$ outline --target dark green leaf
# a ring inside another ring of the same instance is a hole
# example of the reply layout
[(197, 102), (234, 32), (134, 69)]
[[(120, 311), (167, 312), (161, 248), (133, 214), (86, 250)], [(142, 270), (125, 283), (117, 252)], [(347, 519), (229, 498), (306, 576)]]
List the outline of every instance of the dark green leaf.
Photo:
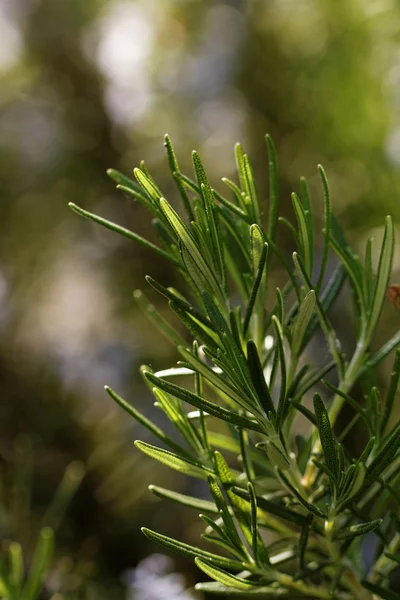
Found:
[(390, 418), (392, 410), (398, 387), (400, 375), (400, 348), (397, 348), (396, 351), (394, 363), (392, 369), (389, 388), (387, 394), (385, 405), (384, 414), (381, 423), (381, 435), (383, 435)]
[(365, 588), (379, 598), (383, 600), (400, 600), (400, 595), (388, 589), (382, 588), (381, 586), (369, 582), (364, 580), (360, 582)]
[(161, 378), (157, 377), (148, 371), (145, 371), (143, 374), (152, 384), (180, 399), (204, 411), (213, 416), (236, 425), (259, 432), (263, 432), (263, 428), (259, 424), (244, 416), (239, 415), (231, 410), (228, 410), (200, 397), (195, 394)]
[(314, 394), (313, 401), (318, 430), (325, 459), (326, 464), (334, 476), (335, 480), (337, 480), (339, 475), (339, 470), (337, 446), (336, 442), (334, 438), (329, 419), (328, 413), (321, 398), (318, 394)]
[(80, 215), (104, 227), (140, 244), (145, 247), (152, 250), (165, 259), (171, 262), (176, 266), (181, 267), (181, 263), (172, 256), (160, 248), (131, 231), (83, 209), (73, 203), (69, 203), (70, 208)]
[(157, 532), (151, 530), (143, 526), (142, 531), (147, 538), (164, 546), (169, 550), (190, 558), (202, 557), (207, 559), (212, 564), (238, 571), (243, 570), (243, 564), (237, 561), (221, 556), (209, 552), (187, 544), (166, 536)]
[(251, 339), (247, 343), (247, 361), (249, 368), (251, 378), (261, 404), (267, 416), (270, 411), (274, 415), (276, 414), (275, 407), (267, 384), (265, 378), (261, 363), (255, 343)]

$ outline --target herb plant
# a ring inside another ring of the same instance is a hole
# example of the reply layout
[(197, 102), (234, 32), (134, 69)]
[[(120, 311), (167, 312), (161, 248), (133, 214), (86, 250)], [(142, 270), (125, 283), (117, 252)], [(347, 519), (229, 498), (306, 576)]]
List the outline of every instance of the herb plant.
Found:
[[(259, 197), (250, 162), (239, 143), (235, 149), (238, 183), (225, 178), (226, 196), (213, 189), (197, 151), (193, 153), (194, 179), (181, 172), (170, 138), (164, 137), (169, 166), (183, 207), (179, 214), (165, 198), (143, 162), (134, 172), (136, 182), (114, 170), (107, 171), (120, 189), (143, 204), (151, 214), (160, 245), (154, 245), (134, 233), (72, 204), (72, 210), (155, 251), (178, 270), (184, 282), (183, 293), (147, 277), (147, 282), (167, 299), (173, 317), (178, 317), (189, 333), (185, 338), (137, 291), (134, 295), (139, 306), (176, 347), (181, 359), (176, 366), (156, 373), (147, 365), (140, 370), (156, 399), (156, 403), (176, 428), (178, 436), (172, 438), (107, 386), (107, 394), (162, 442), (162, 447), (137, 441), (137, 449), (167, 466), (208, 483), (210, 499), (192, 497), (155, 486), (150, 488), (153, 495), (195, 508), (204, 522), (203, 541), (214, 545), (214, 550), (192, 546), (143, 527), (143, 534), (167, 548), (191, 558), (212, 581), (198, 584), (197, 589), (216, 593), (270, 598), (357, 599), (400, 599), (390, 586), (390, 577), (400, 561), (399, 483), (400, 467), (400, 423), (393, 425), (391, 417), (400, 375), (400, 331), (376, 352), (371, 349), (390, 279), (394, 248), (394, 230), (391, 218), (387, 216), (376, 275), (372, 267), (372, 238), (367, 243), (363, 260), (351, 250), (333, 213), (325, 169), (318, 167), (325, 200), (321, 256), (317, 256), (317, 234), (307, 180), (300, 180), (300, 194), (291, 194), (296, 226), (278, 216), (278, 175), (275, 148), (270, 136), (266, 137), (269, 167), (269, 201)], [(353, 354), (346, 355), (330, 320), (331, 310), (346, 281), (353, 306), (356, 342)], [(394, 357), (390, 381), (385, 395), (376, 386), (376, 367), (393, 351)], [(318, 330), (323, 334), (327, 363), (322, 365), (310, 363), (309, 346)], [(291, 262), (277, 244), (277, 225), (289, 227), (295, 246)], [(353, 456), (345, 441), (356, 426), (363, 429), (369, 442)], [(287, 282), (282, 288), (270, 289), (271, 261), (277, 261), (287, 274)], [(344, 430), (337, 432), (336, 422), (344, 404), (354, 413)], [(376, 549), (374, 563), (367, 571), (361, 556), (366, 543)], [(301, 414), (308, 420), (308, 435), (298, 435), (296, 417)], [(354, 396), (354, 384), (362, 385), (365, 399), (361, 405)], [(332, 255), (337, 255), (334, 271), (328, 271)], [(313, 410), (306, 403), (312, 396)]]

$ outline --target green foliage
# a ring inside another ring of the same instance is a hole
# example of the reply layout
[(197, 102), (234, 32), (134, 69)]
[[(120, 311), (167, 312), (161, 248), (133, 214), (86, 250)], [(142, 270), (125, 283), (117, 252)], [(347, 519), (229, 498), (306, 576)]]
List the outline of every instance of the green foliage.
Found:
[[(149, 277), (148, 282), (168, 300), (171, 310), (187, 331), (185, 339), (136, 291), (136, 300), (158, 329), (175, 345), (182, 359), (176, 367), (155, 374), (148, 366), (141, 369), (160, 407), (176, 429), (183, 446), (106, 387), (111, 397), (166, 445), (169, 450), (138, 441), (136, 445), (144, 453), (169, 467), (208, 482), (209, 499), (198, 498), (151, 486), (155, 495), (197, 509), (206, 526), (203, 539), (216, 547), (215, 554), (144, 528), (145, 536), (192, 559), (214, 583), (199, 584), (199, 589), (220, 594), (323, 598), (341, 600), (396, 597), (390, 589), (390, 574), (398, 565), (400, 538), (397, 519), (390, 517), (393, 498), (399, 503), (397, 485), (400, 468), (400, 425), (390, 426), (400, 373), (399, 333), (373, 354), (371, 349), (391, 274), (394, 249), (394, 226), (387, 216), (376, 275), (371, 266), (372, 241), (368, 239), (364, 264), (348, 245), (337, 220), (333, 216), (326, 172), (319, 167), (326, 206), (322, 233), (316, 229), (307, 181), (301, 180), (300, 193), (291, 195), (297, 228), (290, 225), (296, 245), (291, 266), (276, 245), (277, 226), (288, 221), (278, 218), (278, 186), (277, 161), (272, 140), (267, 136), (270, 185), (268, 211), (258, 193), (249, 158), (238, 143), (235, 152), (239, 183), (223, 179), (232, 195), (227, 199), (212, 188), (199, 155), (193, 152), (194, 179), (181, 173), (170, 138), (165, 136), (168, 161), (183, 207), (183, 217), (164, 197), (145, 169), (134, 169), (139, 186), (115, 171), (108, 172), (121, 188), (129, 191), (153, 213), (160, 246), (155, 246), (124, 229), (73, 205), (76, 212), (147, 246), (176, 266), (184, 281), (189, 299)], [(344, 354), (329, 314), (346, 281), (351, 292), (357, 342), (352, 355)], [(393, 350), (397, 351), (385, 401), (381, 403), (376, 386), (366, 390), (365, 406), (351, 396), (356, 381), (374, 381), (373, 370)], [(376, 535), (381, 541), (374, 565), (368, 573), (358, 560), (366, 535)], [(346, 436), (358, 421), (369, 437), (366, 447), (354, 457), (346, 447)], [(332, 355), (327, 365), (313, 364), (308, 350), (318, 329), (325, 338), (324, 356)], [(274, 292), (268, 285), (274, 260), (287, 272), (287, 284)], [(339, 437), (335, 424), (345, 402), (355, 410), (355, 417)], [(336, 383), (327, 382), (324, 401), (314, 388), (330, 371)], [(298, 436), (297, 417), (303, 415), (309, 420), (307, 437)], [(329, 275), (332, 255), (337, 257), (337, 265)], [(180, 385), (169, 380), (171, 376), (184, 380)], [(313, 394), (314, 412), (308, 404)]]

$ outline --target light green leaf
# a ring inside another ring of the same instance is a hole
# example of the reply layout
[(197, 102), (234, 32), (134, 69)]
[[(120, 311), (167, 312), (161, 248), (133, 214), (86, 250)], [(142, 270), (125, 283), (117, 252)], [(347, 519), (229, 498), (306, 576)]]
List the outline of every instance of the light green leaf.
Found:
[(221, 297), (221, 291), (214, 276), (205, 261), (195, 241), (193, 236), (178, 215), (164, 198), (160, 198), (160, 205), (161, 209), (184, 246), (190, 255), (193, 262), (196, 266), (203, 279), (208, 282), (208, 287), (216, 298)]
[(278, 172), (276, 150), (271, 136), (267, 134), (265, 138), (268, 152), (269, 168), (269, 199), (268, 222), (268, 237), (273, 243), (275, 240), (278, 218), (278, 209), (279, 191)]
[(203, 512), (207, 512), (215, 514), (218, 514), (218, 510), (214, 503), (209, 501), (190, 496), (184, 495), (180, 493), (153, 485), (149, 485), (149, 490), (157, 496), (163, 499), (167, 499)]
[(292, 337), (291, 350), (294, 356), (299, 356), (304, 336), (315, 309), (316, 299), (315, 290), (310, 290), (305, 297), (299, 308), (292, 332)]
[(212, 553), (179, 541), (144, 527), (143, 526), (142, 531), (147, 538), (164, 546), (169, 550), (190, 558), (202, 557), (208, 560), (211, 565), (216, 565), (238, 571), (243, 570), (244, 566), (243, 563), (221, 556)]
[(385, 222), (385, 230), (381, 250), (373, 300), (368, 322), (367, 339), (370, 339), (379, 319), (382, 309), (391, 273), (394, 249), (394, 229), (392, 220), (390, 216), (387, 216)]
[(145, 454), (167, 466), (186, 475), (195, 477), (201, 479), (207, 480), (208, 476), (214, 472), (200, 463), (184, 458), (166, 450), (156, 447), (141, 441), (135, 441), (135, 446)]
[(311, 255), (311, 248), (312, 246), (308, 238), (308, 233), (309, 233), (305, 211), (298, 196), (293, 192), (291, 196), (293, 206), (298, 224), (299, 240), (300, 247), (305, 269), (308, 276), (311, 280), (312, 276), (313, 257)]
[(324, 246), (319, 277), (316, 287), (317, 293), (321, 289), (323, 282), (329, 254), (330, 241), (331, 235), (331, 225), (332, 217), (330, 193), (326, 174), (322, 166), (318, 164), (318, 169), (323, 183), (325, 203), (324, 228)]
[(40, 532), (39, 537), (33, 556), (26, 583), (22, 595), (22, 600), (36, 600), (40, 592), (43, 577), (48, 566), (53, 552), (54, 541), (54, 537), (52, 529), (48, 527), (43, 527)]
[(207, 561), (200, 558), (195, 558), (195, 562), (198, 567), (207, 575), (211, 578), (218, 582), (224, 584), (222, 585), (230, 586), (239, 590), (247, 591), (252, 589), (258, 584), (253, 582), (240, 578), (229, 573), (224, 570), (214, 566), (210, 561)]
[[(172, 175), (180, 172), (179, 166), (173, 146), (170, 138), (168, 134), (166, 134), (164, 139), (165, 139), (164, 145), (167, 151), (168, 162)], [(188, 215), (189, 221), (194, 221), (195, 219), (193, 211), (187, 194), (186, 189), (182, 181), (179, 177), (174, 177), (175, 181), (183, 202), (184, 207)]]

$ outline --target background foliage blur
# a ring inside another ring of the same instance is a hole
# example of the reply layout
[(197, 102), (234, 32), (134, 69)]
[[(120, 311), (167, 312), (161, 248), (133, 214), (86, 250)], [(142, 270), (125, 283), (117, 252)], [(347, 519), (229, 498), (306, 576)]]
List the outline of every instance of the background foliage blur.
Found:
[[(289, 192), (297, 188), (299, 175), (309, 177), (317, 207), (321, 196), (315, 165), (323, 163), (332, 187), (335, 211), (357, 249), (371, 233), (379, 240), (384, 216), (390, 212), (398, 223), (400, 214), (400, 5), (394, 0), (11, 0), (0, 0), (0, 188), (0, 371), (1, 385), (0, 434), (1, 468), (5, 474), (0, 523), (2, 538), (22, 538), (28, 548), (68, 463), (82, 460), (88, 471), (58, 534), (57, 566), (47, 596), (62, 583), (63, 598), (125, 598), (151, 600), (158, 598), (156, 584), (147, 585), (164, 559), (121, 577), (154, 550), (139, 532), (140, 523), (189, 541), (199, 534), (191, 514), (150, 498), (146, 486), (151, 482), (182, 489), (193, 484), (177, 478), (171, 483), (171, 473), (138, 455), (131, 442), (136, 438), (146, 439), (146, 433), (129, 421), (101, 389), (107, 383), (149, 415), (155, 410), (137, 372), (140, 364), (148, 362), (157, 368), (172, 365), (171, 349), (136, 310), (131, 294), (148, 272), (168, 286), (174, 282), (168, 268), (148, 251), (80, 219), (66, 207), (69, 200), (151, 238), (150, 220), (141, 208), (118, 193), (104, 172), (111, 166), (130, 174), (142, 157), (170, 201), (176, 194), (164, 159), (163, 134), (168, 131), (177, 149), (182, 171), (190, 171), (190, 150), (199, 150), (214, 185), (234, 172), (233, 144), (240, 139), (253, 160), (262, 193), (267, 190), (264, 133), (272, 133), (278, 149), (284, 208), (290, 219)], [(176, 561), (175, 568), (186, 573), (186, 586), (194, 584), (196, 574), (188, 563)], [(388, 306), (383, 325), (396, 330), (400, 318)], [(350, 316), (344, 303), (334, 323), (339, 329)], [(178, 597), (179, 582), (172, 579), (171, 597)], [(22, 502), (9, 497), (20, 489), (25, 490)]]

